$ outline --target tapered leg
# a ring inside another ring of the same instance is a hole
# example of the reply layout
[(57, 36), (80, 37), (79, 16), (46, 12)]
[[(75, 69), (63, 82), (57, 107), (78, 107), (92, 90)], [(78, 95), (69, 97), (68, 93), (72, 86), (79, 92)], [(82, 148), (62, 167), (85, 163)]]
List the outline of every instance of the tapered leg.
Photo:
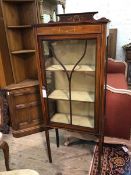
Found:
[(103, 149), (104, 137), (103, 136), (99, 136), (99, 148), (98, 161), (98, 175), (101, 175), (102, 165), (102, 161)]
[(52, 163), (52, 159), (50, 145), (50, 141), (49, 134), (49, 130), (47, 130), (45, 131), (46, 141), (48, 154), (49, 162)]
[(9, 147), (7, 143), (8, 142), (3, 141), (3, 142), (0, 146), (1, 149), (3, 150), (5, 161), (6, 170), (9, 171), (10, 170), (9, 165)]
[(55, 129), (56, 135), (56, 142), (58, 148), (59, 146), (59, 133), (58, 129)]

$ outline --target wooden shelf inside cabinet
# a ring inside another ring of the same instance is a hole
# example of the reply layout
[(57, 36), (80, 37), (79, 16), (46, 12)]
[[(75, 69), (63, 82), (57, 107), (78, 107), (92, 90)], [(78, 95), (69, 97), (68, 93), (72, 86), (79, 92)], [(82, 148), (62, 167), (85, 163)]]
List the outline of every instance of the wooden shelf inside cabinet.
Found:
[(6, 27), (9, 29), (25, 29), (32, 28), (32, 25), (11, 25)]
[(20, 50), (16, 51), (12, 51), (11, 53), (15, 55), (20, 54), (24, 54), (35, 53), (35, 50)]
[[(90, 65), (92, 66), (86, 65), (77, 65), (74, 70), (75, 71), (84, 72), (82, 71), (87, 72), (91, 72), (89, 71), (94, 72), (95, 70), (95, 66)], [(63, 67), (60, 65), (52, 65), (50, 66), (45, 70), (50, 71), (64, 71)], [(72, 71), (75, 65), (64, 65), (64, 67), (65, 67), (67, 71)]]
[[(76, 101), (87, 102), (94, 102), (94, 92), (78, 91), (71, 91), (71, 97), (72, 101)], [(65, 100), (69, 100), (69, 91), (63, 90), (55, 90), (47, 97), (50, 99)]]
[[(72, 124), (75, 125), (86, 127), (88, 127), (93, 128), (94, 126), (94, 121), (93, 116), (81, 116), (73, 115), (72, 118)], [(58, 123), (70, 124), (70, 116), (69, 114), (57, 113), (51, 118), (51, 122), (57, 122), (55, 123), (59, 122)]]

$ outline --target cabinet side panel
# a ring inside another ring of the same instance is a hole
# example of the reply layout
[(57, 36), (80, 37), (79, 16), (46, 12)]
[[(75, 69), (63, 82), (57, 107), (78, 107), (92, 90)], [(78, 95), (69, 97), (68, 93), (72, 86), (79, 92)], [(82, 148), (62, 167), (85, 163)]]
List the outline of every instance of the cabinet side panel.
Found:
[(4, 69), (3, 68), (2, 61), (1, 52), (0, 54), (0, 87), (7, 85), (6, 84), (6, 78), (4, 74)]
[(0, 6), (0, 60), (1, 58), (0, 64), (1, 74), (2, 72), (0, 79), (0, 87), (3, 87), (10, 84), (14, 82), (12, 70), (11, 65), (9, 51), (7, 41), (5, 29), (4, 24), (2, 12), (1, 5)]

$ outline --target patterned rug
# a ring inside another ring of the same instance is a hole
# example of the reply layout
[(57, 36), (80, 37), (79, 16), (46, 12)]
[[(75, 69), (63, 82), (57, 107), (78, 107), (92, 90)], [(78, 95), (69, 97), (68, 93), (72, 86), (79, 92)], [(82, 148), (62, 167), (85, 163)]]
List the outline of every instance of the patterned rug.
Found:
[[(101, 175), (131, 175), (131, 162), (130, 157), (125, 146), (121, 145), (117, 145), (105, 144), (104, 147), (103, 151), (104, 153), (102, 164), (102, 168)], [(98, 175), (97, 167), (98, 165), (98, 147), (96, 146), (94, 153), (94, 155), (91, 167), (90, 175)]]

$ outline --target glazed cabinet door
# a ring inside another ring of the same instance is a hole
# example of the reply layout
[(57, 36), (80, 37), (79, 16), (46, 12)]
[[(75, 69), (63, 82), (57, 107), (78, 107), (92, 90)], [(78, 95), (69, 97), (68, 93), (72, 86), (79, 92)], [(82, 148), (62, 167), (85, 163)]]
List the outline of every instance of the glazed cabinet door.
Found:
[(65, 126), (71, 128), (87, 129), (92, 130), (97, 130), (98, 126), (99, 104), (100, 99), (99, 96), (99, 90), (100, 86), (99, 81), (100, 72), (99, 74), (100, 60), (100, 51), (99, 47), (100, 43), (100, 35), (86, 36), (81, 38), (80, 36), (63, 39), (58, 38), (56, 39), (48, 39), (47, 40), (45, 36), (44, 39), (40, 39), (39, 43), (41, 48), (40, 50), (42, 69), (42, 73), (44, 78), (43, 85), (43, 95), (47, 109), (47, 124), (54, 126), (60, 125), (63, 127)]

